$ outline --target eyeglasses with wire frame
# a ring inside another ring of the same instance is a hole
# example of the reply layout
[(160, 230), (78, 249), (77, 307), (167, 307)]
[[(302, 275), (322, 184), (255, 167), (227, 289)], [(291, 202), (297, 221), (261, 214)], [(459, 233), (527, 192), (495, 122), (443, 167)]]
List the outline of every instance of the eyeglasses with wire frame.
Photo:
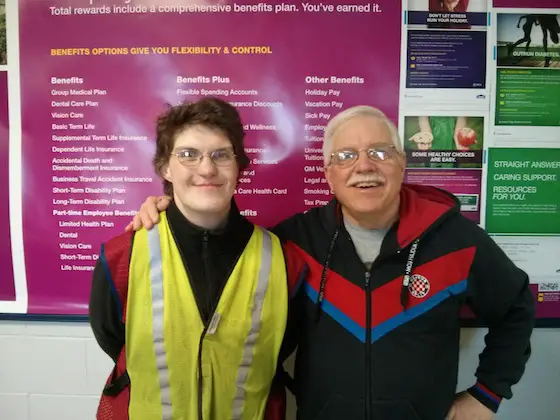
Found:
[(398, 154), (396, 147), (391, 145), (382, 145), (372, 147), (359, 149), (353, 148), (344, 148), (331, 153), (329, 165), (332, 163), (341, 166), (349, 166), (355, 163), (359, 159), (360, 152), (365, 151), (368, 158), (373, 161), (385, 161), (392, 158)]
[(212, 162), (217, 166), (223, 167), (232, 165), (235, 161), (236, 155), (232, 149), (228, 148), (214, 150), (208, 153), (204, 153), (194, 148), (185, 148), (171, 153), (171, 155), (177, 157), (179, 163), (185, 166), (190, 167), (198, 166), (205, 157), (209, 157)]

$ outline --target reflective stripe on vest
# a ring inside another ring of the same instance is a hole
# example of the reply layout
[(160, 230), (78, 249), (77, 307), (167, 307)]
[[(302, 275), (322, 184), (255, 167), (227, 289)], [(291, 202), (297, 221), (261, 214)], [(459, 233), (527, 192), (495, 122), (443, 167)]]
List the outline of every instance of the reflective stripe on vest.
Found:
[(270, 275), (272, 252), (272, 246), (271, 239), (268, 232), (262, 232), (262, 247), (261, 260), (256, 290), (254, 294), (253, 307), (251, 315), (251, 326), (245, 342), (242, 361), (238, 369), (235, 383), (237, 391), (233, 402), (232, 415), (232, 420), (239, 420), (242, 418), (243, 406), (246, 390), (245, 386), (249, 369), (252, 363), (254, 349), (261, 326), (261, 318), (262, 306), (268, 285)]
[(156, 225), (147, 233), (150, 259), (149, 263), (151, 283), (152, 303), (152, 330), (156, 362), (156, 367), (158, 371), (163, 420), (172, 420), (172, 410), (169, 385), (169, 372), (164, 344), (164, 316), (163, 309), (164, 305), (163, 292), (163, 264), (161, 254), (159, 231), (158, 226)]
[[(266, 230), (256, 227), (244, 251), (226, 284), (215, 313), (207, 329), (204, 339), (200, 341), (204, 328), (179, 251), (173, 239), (164, 212), (160, 223), (150, 230), (137, 232), (132, 253), (127, 322), (127, 369), (131, 378), (130, 420), (180, 420), (225, 418), (237, 420), (262, 419), (284, 332), (287, 315), (287, 285), (284, 259), (279, 239)], [(198, 373), (202, 374), (202, 416), (199, 417)], [(199, 341), (202, 345), (201, 359), (202, 373), (198, 368)]]

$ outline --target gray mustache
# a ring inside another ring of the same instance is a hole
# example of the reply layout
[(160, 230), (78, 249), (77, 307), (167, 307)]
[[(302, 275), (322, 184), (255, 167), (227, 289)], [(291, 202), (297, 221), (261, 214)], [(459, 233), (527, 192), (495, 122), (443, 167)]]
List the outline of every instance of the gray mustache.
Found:
[(369, 174), (371, 175), (358, 175), (351, 177), (349, 181), (347, 182), (347, 186), (353, 186), (360, 183), (367, 182), (372, 182), (382, 184), (386, 183), (385, 182), (385, 178), (379, 175), (373, 174)]

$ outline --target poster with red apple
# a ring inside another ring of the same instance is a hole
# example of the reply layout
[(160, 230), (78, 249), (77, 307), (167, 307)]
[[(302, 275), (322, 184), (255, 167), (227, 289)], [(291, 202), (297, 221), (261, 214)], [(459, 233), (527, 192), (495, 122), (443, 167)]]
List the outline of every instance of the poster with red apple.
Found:
[(477, 136), (477, 132), (473, 129), (469, 127), (464, 127), (459, 129), (457, 135), (457, 139), (459, 147), (469, 148), (476, 143)]
[(406, 115), (402, 117), (400, 122), (404, 148), (407, 159), (406, 182), (414, 184), (435, 186), (446, 190), (454, 194), (461, 203), (461, 211), (463, 215), (477, 223), (481, 223), (481, 205), (483, 152), (486, 116), (475, 116), (455, 115), (442, 112), (438, 112), (431, 115)]
[(482, 154), (484, 143), (484, 136), (485, 118), (480, 116), (433, 115), (404, 116), (404, 133), (403, 137), (404, 147), (407, 157), (407, 168), (419, 168), (480, 169), (482, 165)]

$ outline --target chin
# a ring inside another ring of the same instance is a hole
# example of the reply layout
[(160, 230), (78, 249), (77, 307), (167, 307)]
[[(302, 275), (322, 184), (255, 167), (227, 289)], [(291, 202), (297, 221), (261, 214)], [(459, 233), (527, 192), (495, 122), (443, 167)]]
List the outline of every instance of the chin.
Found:
[(362, 203), (352, 203), (355, 204), (351, 207), (351, 211), (357, 213), (363, 214), (372, 213), (377, 213), (383, 209), (383, 207), (382, 203), (364, 203), (360, 205)]
[(222, 198), (200, 198), (191, 202), (187, 202), (187, 205), (194, 210), (201, 212), (213, 212), (222, 211), (230, 205), (230, 200)]
[(366, 194), (360, 193), (355, 195), (353, 194), (345, 200), (348, 208), (355, 212), (364, 213), (373, 212), (377, 212), (386, 207), (387, 203), (387, 198), (384, 194), (380, 195), (378, 193), (382, 191), (377, 191), (373, 194)]

